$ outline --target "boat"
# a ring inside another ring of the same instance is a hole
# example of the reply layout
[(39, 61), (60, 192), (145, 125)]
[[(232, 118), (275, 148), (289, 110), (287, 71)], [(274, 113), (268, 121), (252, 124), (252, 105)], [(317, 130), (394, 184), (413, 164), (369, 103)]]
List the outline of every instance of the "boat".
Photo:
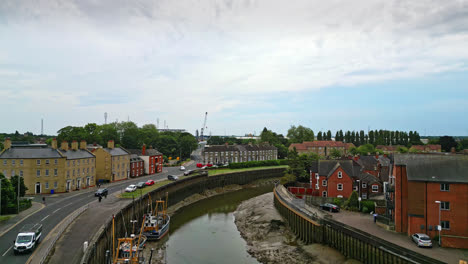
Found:
[(150, 206), (150, 210), (146, 215), (145, 213), (145, 218), (143, 226), (143, 233), (147, 238), (149, 240), (159, 240), (167, 234), (169, 230), (170, 221), (170, 217), (167, 213), (168, 194), (166, 192), (166, 201), (160, 200), (156, 201), (154, 211), (152, 207), (151, 197), (149, 196)]
[[(147, 238), (142, 234), (143, 230), (143, 224), (138, 237), (131, 233), (130, 237), (120, 238), (117, 239), (118, 243), (116, 248), (114, 245), (115, 239), (113, 239), (113, 264), (135, 264), (144, 263), (143, 251)], [(114, 218), (113, 216), (113, 238), (114, 236)], [(143, 222), (146, 220), (143, 218)]]

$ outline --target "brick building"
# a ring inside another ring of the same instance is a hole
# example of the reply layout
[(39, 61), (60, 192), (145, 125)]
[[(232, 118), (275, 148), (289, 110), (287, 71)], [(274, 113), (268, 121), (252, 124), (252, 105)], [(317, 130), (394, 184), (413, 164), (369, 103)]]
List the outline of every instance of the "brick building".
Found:
[(426, 153), (432, 153), (441, 152), (441, 145), (436, 144), (434, 145), (428, 144), (430, 145), (414, 145), (409, 149), (413, 149), (419, 152)]
[(315, 153), (321, 156), (325, 157), (330, 156), (333, 150), (338, 150), (341, 154), (346, 155), (351, 147), (356, 147), (351, 143), (345, 143), (341, 141), (306, 141), (302, 143), (294, 143), (289, 146), (290, 151), (296, 148), (296, 151), (300, 154)]
[(206, 146), (202, 152), (203, 162), (206, 163), (218, 164), (221, 163), (233, 163), (251, 161), (273, 160), (277, 160), (277, 148), (268, 144), (264, 144), (256, 145), (252, 144), (244, 145), (230, 145), (226, 144), (224, 145), (216, 145)]
[(138, 155), (134, 154), (131, 154), (130, 157), (130, 177), (135, 178), (133, 177), (138, 177), (144, 175), (144, 170), (145, 168), (143, 159), (141, 159)]
[[(396, 154), (393, 175), (395, 181), (392, 190), (394, 189), (393, 200), (395, 209), (393, 215), (396, 231), (410, 235), (414, 233), (426, 233), (432, 238), (438, 235), (437, 226), (439, 222), (439, 205), (441, 221), (441, 241), (443, 247), (468, 248), (468, 157), (463, 155), (429, 155), (407, 154)], [(435, 201), (441, 201), (440, 205)]]
[(161, 153), (157, 150), (152, 148), (152, 146), (151, 146), (147, 149), (145, 144), (143, 144), (142, 150), (138, 149), (129, 149), (128, 151), (133, 154), (138, 155), (144, 162), (144, 173), (148, 175), (149, 175), (162, 172), (163, 164), (163, 154)]
[(111, 182), (123, 180), (128, 179), (130, 175), (130, 153), (126, 150), (120, 147), (114, 147), (114, 140), (109, 140), (106, 148), (97, 146), (93, 146), (89, 149), (96, 157), (96, 176), (98, 180), (105, 182)]
[(372, 155), (360, 156), (358, 155), (353, 158), (356, 162), (362, 166), (363, 172), (373, 175), (379, 179), (383, 182), (388, 181), (390, 174), (390, 170), (391, 160), (385, 155), (381, 155), (375, 154), (377, 155)]

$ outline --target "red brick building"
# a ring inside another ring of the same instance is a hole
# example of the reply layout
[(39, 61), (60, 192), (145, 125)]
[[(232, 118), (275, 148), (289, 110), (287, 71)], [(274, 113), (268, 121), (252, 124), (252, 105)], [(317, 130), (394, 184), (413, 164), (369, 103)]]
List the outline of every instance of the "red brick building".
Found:
[(437, 152), (441, 152), (441, 145), (435, 144), (437, 145), (433, 145), (429, 144), (427, 145), (414, 145), (410, 148), (419, 152), (428, 153)]
[[(395, 209), (393, 215), (396, 231), (410, 235), (414, 233), (426, 233), (432, 238), (438, 234), (437, 227), (439, 223), (439, 205), (440, 207), (441, 241), (443, 247), (468, 248), (468, 157), (460, 155), (436, 155), (396, 154), (393, 172), (395, 179), (393, 200)], [(435, 202), (440, 200), (440, 204)]]
[(131, 154), (130, 159), (130, 177), (138, 177), (144, 175), (144, 161), (139, 156), (135, 154)]
[(163, 164), (163, 154), (158, 151), (150, 146), (149, 150), (148, 148), (147, 150), (146, 145), (143, 145), (142, 149), (131, 149), (127, 151), (129, 151), (133, 154), (138, 155), (144, 162), (144, 173), (148, 175), (149, 175), (157, 173), (162, 172)]
[(337, 150), (345, 156), (350, 148), (355, 146), (351, 143), (345, 143), (341, 141), (314, 141), (310, 142), (306, 141), (302, 143), (294, 143), (289, 146), (289, 150), (293, 150), (295, 147), (298, 154), (309, 153), (315, 153), (321, 156), (330, 156), (333, 149)]

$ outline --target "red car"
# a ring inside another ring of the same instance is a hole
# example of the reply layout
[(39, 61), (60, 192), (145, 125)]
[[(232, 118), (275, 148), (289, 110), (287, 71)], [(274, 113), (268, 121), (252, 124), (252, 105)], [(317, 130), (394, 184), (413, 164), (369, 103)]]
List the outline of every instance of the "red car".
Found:
[(207, 163), (206, 166), (208, 167), (212, 167), (213, 165), (214, 164)]
[(144, 184), (147, 186), (155, 185), (153, 184), (155, 183), (154, 180), (149, 180)]
[(204, 166), (203, 165), (202, 163), (198, 163), (197, 162), (196, 167), (200, 168)]

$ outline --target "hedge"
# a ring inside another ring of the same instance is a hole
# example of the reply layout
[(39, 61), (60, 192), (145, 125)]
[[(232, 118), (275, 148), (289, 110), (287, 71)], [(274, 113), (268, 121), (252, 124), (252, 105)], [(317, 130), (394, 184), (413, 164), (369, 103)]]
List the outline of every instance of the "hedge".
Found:
[(365, 200), (361, 201), (361, 208), (363, 209), (365, 206), (368, 210), (368, 212), (374, 212), (375, 210), (375, 206), (374, 201), (368, 200)]
[[(17, 214), (17, 204), (15, 203), (8, 203), (7, 207), (2, 207), (2, 211), (1, 214)], [(23, 199), (25, 200), (20, 200), (19, 208), (20, 212), (25, 210), (31, 207), (32, 205), (32, 204), (31, 200), (27, 199)]]
[(287, 160), (267, 160), (263, 161), (253, 161), (234, 163), (230, 163), (228, 167), (231, 169), (249, 168), (254, 167), (273, 166), (286, 165), (288, 164)]

